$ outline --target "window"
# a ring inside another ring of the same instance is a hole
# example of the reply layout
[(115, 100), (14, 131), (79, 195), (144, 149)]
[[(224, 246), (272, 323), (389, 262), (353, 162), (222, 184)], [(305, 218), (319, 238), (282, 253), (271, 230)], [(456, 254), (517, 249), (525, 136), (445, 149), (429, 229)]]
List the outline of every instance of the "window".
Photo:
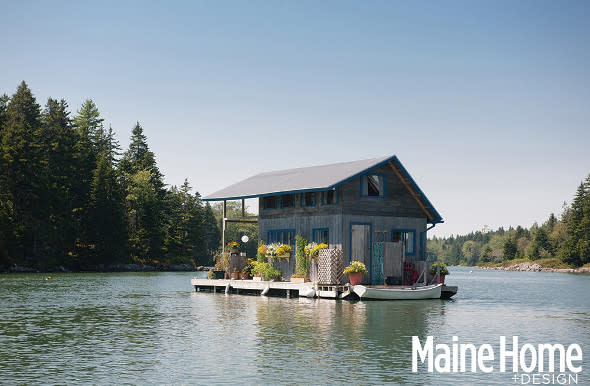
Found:
[(338, 192), (337, 188), (333, 188), (333, 189), (323, 192), (322, 193), (322, 200), (324, 205), (333, 205), (338, 203), (339, 201)]
[(277, 207), (277, 201), (278, 201), (276, 196), (268, 196), (263, 198), (263, 209), (276, 209)]
[(290, 245), (294, 247), (295, 239), (295, 229), (284, 229), (282, 230), (272, 230), (268, 231), (268, 243), (280, 243)]
[(385, 183), (384, 185), (385, 176), (382, 174), (369, 174), (361, 177), (361, 196), (376, 197), (385, 197)]
[(312, 235), (312, 241), (318, 243), (322, 243), (329, 244), (329, 229), (327, 228), (316, 228), (312, 230), (313, 234)]
[(295, 200), (293, 194), (287, 194), (281, 196), (281, 208), (289, 208), (294, 207)]
[(416, 232), (413, 230), (392, 230), (392, 236), (391, 238), (392, 242), (403, 242), (404, 250), (407, 255), (413, 255), (417, 252), (415, 251), (416, 237)]
[(314, 192), (306, 192), (301, 195), (301, 205), (304, 206), (315, 206), (316, 204), (316, 193)]

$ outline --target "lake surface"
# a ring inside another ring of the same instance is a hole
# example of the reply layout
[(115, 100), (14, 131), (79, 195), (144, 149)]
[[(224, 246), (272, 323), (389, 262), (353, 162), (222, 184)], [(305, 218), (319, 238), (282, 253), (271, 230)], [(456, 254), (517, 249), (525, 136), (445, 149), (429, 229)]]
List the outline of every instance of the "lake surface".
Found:
[(590, 384), (590, 276), (573, 274), (489, 271), (452, 268), (446, 283), (459, 286), (459, 292), (453, 301), (434, 300), (385, 302), (270, 298), (255, 296), (196, 293), (189, 281), (196, 273), (120, 273), (52, 274), (53, 279), (45, 281), (45, 274), (0, 274), (0, 384), (129, 384), (278, 383), (319, 384), (332, 383), (383, 384), (514, 384), (511, 373), (430, 374), (421, 363), (417, 374), (411, 371), (411, 337), (433, 335), (436, 343), (451, 344), (452, 335), (458, 336), (460, 343), (489, 344), (499, 348), (499, 337), (518, 335), (521, 343), (543, 343), (580, 344), (584, 353), (583, 370), (578, 376), (578, 384)]

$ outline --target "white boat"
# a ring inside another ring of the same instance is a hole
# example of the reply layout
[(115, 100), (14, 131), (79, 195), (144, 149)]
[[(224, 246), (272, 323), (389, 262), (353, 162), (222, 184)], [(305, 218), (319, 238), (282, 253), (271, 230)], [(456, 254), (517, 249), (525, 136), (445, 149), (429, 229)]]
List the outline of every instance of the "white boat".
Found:
[(435, 285), (431, 285), (416, 287), (384, 287), (380, 288), (376, 287), (368, 287), (361, 285), (357, 285), (353, 286), (353, 291), (362, 299), (391, 300), (407, 300), (430, 299), (440, 299), (441, 295), (441, 291), (443, 284), (437, 284)]

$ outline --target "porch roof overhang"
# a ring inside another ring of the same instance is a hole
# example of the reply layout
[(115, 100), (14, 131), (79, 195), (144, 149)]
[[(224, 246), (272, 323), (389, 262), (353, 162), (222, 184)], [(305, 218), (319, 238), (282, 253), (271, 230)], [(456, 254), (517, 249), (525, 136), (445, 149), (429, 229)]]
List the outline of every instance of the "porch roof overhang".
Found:
[(360, 176), (365, 174), (371, 170), (389, 163), (392, 168), (426, 213), (429, 223), (442, 223), (442, 218), (395, 155), (364, 160), (301, 168), (267, 172), (255, 175), (204, 197), (203, 201), (212, 201), (235, 200), (268, 196), (283, 194), (313, 192), (330, 190)]

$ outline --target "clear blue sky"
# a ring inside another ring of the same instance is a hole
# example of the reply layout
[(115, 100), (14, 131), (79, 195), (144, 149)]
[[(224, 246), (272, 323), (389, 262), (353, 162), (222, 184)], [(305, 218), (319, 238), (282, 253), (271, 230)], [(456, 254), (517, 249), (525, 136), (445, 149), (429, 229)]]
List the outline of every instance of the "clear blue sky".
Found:
[(550, 212), (560, 213), (563, 200), (570, 202), (578, 183), (590, 173), (590, 7), (589, 1), (356, 1), (271, 1), (103, 2), (81, 1), (4, 1), (0, 7), (0, 93), (12, 94), (21, 80), (26, 80), (42, 105), (48, 97), (65, 98), (75, 112), (86, 97), (95, 100), (107, 124), (111, 124), (125, 148), (134, 122), (140, 121), (168, 184), (181, 184), (186, 177), (203, 196), (261, 171), (371, 158), (396, 153), (446, 221), (429, 234), (446, 235), (489, 227), (529, 225), (545, 220)]

